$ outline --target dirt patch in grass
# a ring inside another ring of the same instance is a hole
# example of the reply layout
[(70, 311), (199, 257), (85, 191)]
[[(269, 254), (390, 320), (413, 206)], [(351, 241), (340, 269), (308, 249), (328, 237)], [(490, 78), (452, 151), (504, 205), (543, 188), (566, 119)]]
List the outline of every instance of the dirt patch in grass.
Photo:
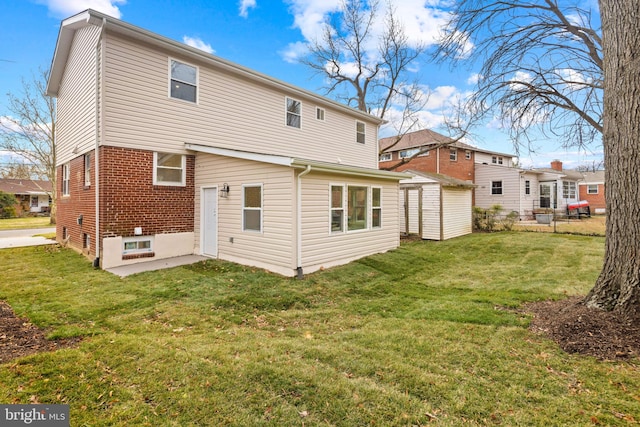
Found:
[(4, 363), (16, 358), (32, 354), (48, 351), (53, 351), (61, 348), (72, 347), (82, 339), (78, 337), (58, 340), (48, 340), (45, 335), (44, 331), (35, 326), (26, 319), (17, 317), (11, 307), (5, 301), (0, 301), (0, 363)]
[(602, 360), (616, 360), (634, 357), (640, 357), (640, 324), (636, 322), (628, 322), (616, 317), (613, 313), (587, 307), (582, 304), (583, 297), (573, 297), (558, 301), (545, 301), (526, 304), (523, 310), (534, 315), (529, 329), (533, 331), (547, 336), (557, 343), (565, 352), (590, 355)]

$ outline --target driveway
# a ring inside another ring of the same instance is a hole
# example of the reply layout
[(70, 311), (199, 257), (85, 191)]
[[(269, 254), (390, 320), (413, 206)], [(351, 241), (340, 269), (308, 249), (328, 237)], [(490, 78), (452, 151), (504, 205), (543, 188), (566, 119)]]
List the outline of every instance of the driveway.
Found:
[(49, 227), (45, 228), (12, 230), (6, 230), (0, 231), (0, 249), (51, 244), (56, 244), (55, 240), (47, 239), (37, 235), (55, 232), (55, 227)]

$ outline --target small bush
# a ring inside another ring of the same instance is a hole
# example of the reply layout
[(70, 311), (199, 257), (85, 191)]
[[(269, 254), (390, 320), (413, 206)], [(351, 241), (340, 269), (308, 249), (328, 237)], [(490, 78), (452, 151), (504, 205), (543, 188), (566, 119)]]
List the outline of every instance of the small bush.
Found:
[(473, 208), (473, 223), (475, 231), (483, 231), (490, 232), (495, 231), (498, 220), (499, 215), (502, 210), (502, 205), (497, 204), (490, 207), (492, 208), (487, 209), (476, 207)]

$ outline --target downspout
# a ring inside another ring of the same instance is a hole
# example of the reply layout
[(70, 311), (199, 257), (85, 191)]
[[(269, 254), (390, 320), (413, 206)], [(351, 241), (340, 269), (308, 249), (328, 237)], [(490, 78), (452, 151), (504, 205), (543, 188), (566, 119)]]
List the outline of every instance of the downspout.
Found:
[(102, 76), (102, 51), (101, 47), (104, 30), (106, 23), (106, 18), (103, 18), (99, 36), (96, 45), (96, 54), (95, 58), (96, 62), (95, 71), (95, 142), (94, 160), (95, 164), (94, 170), (95, 182), (95, 233), (96, 251), (95, 258), (93, 262), (93, 268), (100, 268), (101, 245), (100, 222), (99, 172), (99, 151), (102, 127), (101, 93), (100, 92)]
[(297, 207), (296, 211), (297, 233), (297, 243), (296, 247), (297, 253), (297, 279), (303, 279), (302, 258), (302, 177), (311, 172), (311, 165), (307, 165), (306, 169), (297, 176)]

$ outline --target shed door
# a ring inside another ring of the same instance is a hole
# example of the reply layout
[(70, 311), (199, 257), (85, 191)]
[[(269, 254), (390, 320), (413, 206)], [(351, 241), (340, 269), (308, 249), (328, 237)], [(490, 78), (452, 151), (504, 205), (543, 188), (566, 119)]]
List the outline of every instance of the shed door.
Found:
[(202, 201), (203, 205), (202, 214), (202, 254), (210, 256), (217, 257), (217, 188), (205, 188), (203, 191), (203, 196)]

